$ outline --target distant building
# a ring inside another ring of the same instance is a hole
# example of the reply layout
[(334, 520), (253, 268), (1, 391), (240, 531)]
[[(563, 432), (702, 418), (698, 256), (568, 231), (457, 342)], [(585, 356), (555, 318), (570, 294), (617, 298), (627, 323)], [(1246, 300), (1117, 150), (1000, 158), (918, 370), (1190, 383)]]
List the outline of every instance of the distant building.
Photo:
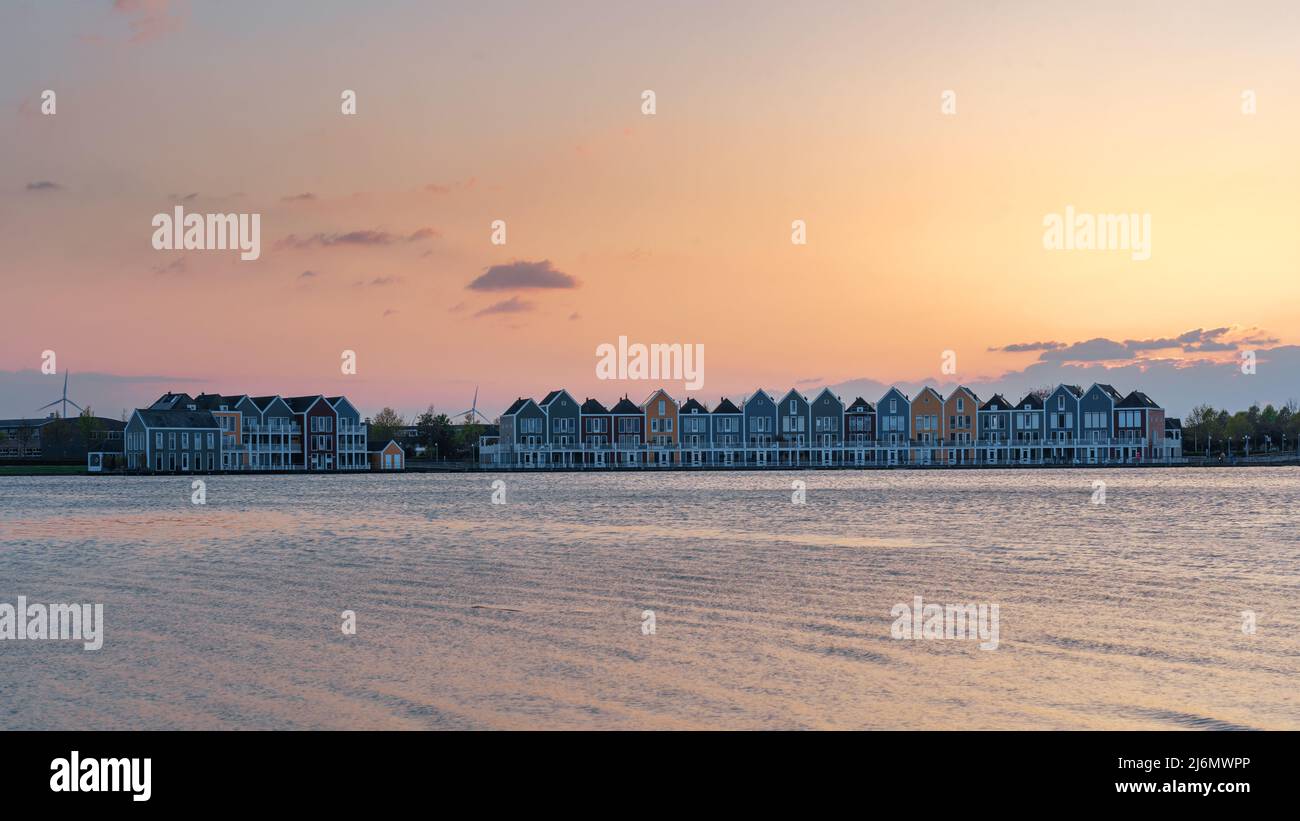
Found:
[(123, 432), (126, 426), (121, 420), (95, 416), (63, 418), (51, 415), (43, 418), (0, 419), (0, 459), (21, 459), (44, 462), (71, 462), (85, 463), (88, 452), (123, 453)]
[(170, 410), (136, 409), (126, 426), (126, 445), (125, 449), (127, 468), (160, 472), (211, 472), (220, 470), (222, 430), (211, 412), (204, 410)]

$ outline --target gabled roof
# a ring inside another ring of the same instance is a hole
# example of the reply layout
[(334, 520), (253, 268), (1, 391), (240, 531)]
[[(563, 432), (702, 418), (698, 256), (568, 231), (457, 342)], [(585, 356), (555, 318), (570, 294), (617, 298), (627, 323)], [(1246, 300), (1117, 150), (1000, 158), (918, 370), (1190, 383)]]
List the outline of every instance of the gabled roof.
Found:
[(1094, 387), (1098, 387), (1114, 401), (1117, 402), (1122, 401), (1123, 398), (1113, 386), (1103, 383), (1094, 383)]
[(283, 399), (295, 413), (304, 413), (309, 410), (319, 401), (325, 401), (324, 395), (309, 395), (311, 396), (285, 397)]
[(236, 397), (233, 401), (228, 397), (213, 393), (213, 394), (202, 393), (194, 398), (193, 402), (199, 410), (219, 411), (222, 405), (230, 407), (237, 403), (240, 397)]
[(746, 405), (760, 394), (769, 401), (775, 403), (775, 401), (769, 393), (765, 389), (759, 388), (742, 399), (742, 408)]
[(1042, 410), (1044, 406), (1043, 398), (1036, 393), (1031, 391), (1024, 396), (1016, 405), (1014, 409), (1019, 410), (1023, 410), (1026, 404), (1030, 405), (1032, 410)]
[(729, 398), (723, 397), (715, 407), (712, 412), (714, 415), (719, 414), (741, 414), (742, 412)]
[(1057, 387), (1060, 388), (1064, 388), (1071, 393), (1077, 398), (1081, 398), (1083, 394), (1083, 389), (1077, 385), (1072, 385), (1062, 384)]
[(979, 401), (979, 397), (973, 390), (968, 387), (963, 385), (958, 385), (947, 398), (950, 400), (959, 392), (963, 392), (972, 398), (977, 404)]
[(786, 400), (793, 396), (806, 404), (808, 401), (807, 397), (803, 395), (796, 390), (792, 388), (783, 396), (780, 401), (783, 405)]
[(841, 398), (827, 387), (825, 387), (816, 395), (812, 401), (814, 403), (820, 401), (823, 395), (829, 394), (842, 408), (843, 402)]
[(525, 398), (521, 397), (514, 401), (511, 405), (502, 415), (503, 416), (513, 415), (519, 412), (528, 404), (534, 401), (530, 398)]
[(1156, 403), (1147, 395), (1140, 391), (1134, 390), (1128, 396), (1123, 398), (1117, 405), (1117, 407), (1130, 408), (1151, 408), (1158, 409), (1161, 407)]
[(890, 396), (890, 394), (895, 394), (903, 399), (904, 401), (911, 402), (909, 395), (905, 393), (900, 389), (895, 386), (891, 386), (881, 398), (882, 402), (886, 398)]
[(854, 401), (846, 410), (847, 413), (871, 413), (875, 411), (874, 406), (863, 398), (859, 396)]
[(262, 411), (264, 411), (276, 400), (281, 398), (277, 395), (270, 396), (250, 397), (251, 401)]
[(1181, 430), (1182, 428), (1181, 419), (1173, 417), (1166, 417), (1164, 426), (1166, 430)]
[(580, 411), (583, 414), (595, 415), (596, 414), (608, 414), (609, 410), (604, 407), (599, 401), (588, 397), (581, 406)]
[(135, 413), (147, 428), (220, 428), (211, 412), (204, 410), (191, 411), (187, 410), (155, 409), (137, 409)]
[(676, 407), (678, 406), (678, 402), (664, 389), (661, 387), (652, 391), (640, 404), (641, 409), (646, 408), (651, 400), (657, 395), (662, 394), (665, 399), (671, 402)]
[(692, 396), (680, 407), (679, 414), (709, 414), (708, 409), (694, 398)]
[(643, 414), (643, 410), (635, 404), (625, 395), (611, 410), (611, 414), (628, 415), (639, 415)]
[(925, 386), (918, 394), (917, 400), (912, 401), (919, 401), (924, 394), (928, 393), (932, 394), (939, 403), (943, 404), (944, 400), (937, 390), (929, 386)]
[(1011, 410), (1013, 406), (1007, 401), (1003, 395), (999, 393), (995, 393), (992, 397), (981, 406), (980, 410), (986, 411), (999, 410)]
[(161, 410), (177, 409), (175, 408), (185, 409), (186, 405), (190, 404), (194, 402), (193, 398), (186, 393), (178, 393), (168, 392), (160, 396), (150, 407), (150, 409)]
[(547, 393), (543, 399), (539, 403), (540, 406), (544, 407), (556, 398), (562, 391), (562, 389), (558, 390), (553, 390)]

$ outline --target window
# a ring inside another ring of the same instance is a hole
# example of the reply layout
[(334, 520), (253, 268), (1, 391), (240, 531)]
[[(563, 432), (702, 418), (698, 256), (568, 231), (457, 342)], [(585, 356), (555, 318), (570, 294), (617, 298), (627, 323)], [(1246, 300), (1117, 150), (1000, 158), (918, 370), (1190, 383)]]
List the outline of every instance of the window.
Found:
[(895, 414), (897, 411), (897, 400), (890, 400), (889, 409), (890, 414)]
[(214, 432), (208, 432), (206, 437), (207, 447), (208, 449), (212, 449), (214, 446)]
[(181, 445), (182, 449), (188, 449), (189, 445), (189, 432), (181, 432)]
[(168, 432), (168, 448), (174, 450), (176, 446), (176, 436), (175, 432)]
[(658, 415), (663, 416), (666, 412), (666, 401), (662, 399), (658, 401)]
[[(163, 433), (159, 431), (155, 433), (155, 447), (159, 449), (163, 448)], [(161, 466), (159, 468), (161, 471)]]
[(189, 455), (186, 451), (186, 453), (182, 453), (182, 470), (187, 471), (191, 468), (190, 467)]
[(964, 410), (964, 398), (957, 398), (956, 409), (958, 413), (962, 413)]

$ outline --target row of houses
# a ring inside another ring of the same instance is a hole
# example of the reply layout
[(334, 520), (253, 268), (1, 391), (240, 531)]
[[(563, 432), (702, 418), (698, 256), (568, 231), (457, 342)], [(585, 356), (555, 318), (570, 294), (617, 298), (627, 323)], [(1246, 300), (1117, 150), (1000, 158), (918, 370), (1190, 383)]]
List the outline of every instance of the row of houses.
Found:
[(406, 453), (395, 441), (369, 442), (367, 423), (347, 397), (305, 396), (292, 397), (204, 394), (166, 393), (147, 408), (135, 409), (125, 426), (124, 453), (126, 469), (157, 472), (230, 471), (330, 471), (403, 470)]
[(549, 392), (541, 401), (520, 397), (500, 416), (498, 436), (481, 439), (480, 463), (485, 466), (536, 467), (737, 466), (834, 466), (1167, 463), (1182, 461), (1180, 420), (1166, 417), (1165, 410), (1141, 390), (1122, 395), (1110, 385), (1097, 383), (1087, 389), (1063, 383), (1048, 393), (1032, 392), (1012, 403), (999, 393), (983, 400), (963, 385), (946, 397), (928, 386), (913, 398), (894, 386), (873, 404), (860, 396), (847, 403), (827, 387), (811, 398), (793, 389), (780, 398), (760, 388), (737, 404), (724, 397), (711, 410), (694, 397), (679, 401), (660, 388), (638, 404), (624, 396), (610, 408), (590, 397), (580, 404), (564, 389)]

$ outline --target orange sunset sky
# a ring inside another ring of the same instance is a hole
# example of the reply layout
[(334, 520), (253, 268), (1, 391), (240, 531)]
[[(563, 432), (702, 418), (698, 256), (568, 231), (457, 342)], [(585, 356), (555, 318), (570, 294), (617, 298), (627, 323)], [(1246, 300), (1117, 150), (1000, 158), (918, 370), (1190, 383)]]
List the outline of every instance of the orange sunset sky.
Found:
[[(1300, 4), (1258, 3), (300, 3), (112, 1), (5, 3), (0, 9), (0, 416), (28, 415), (59, 392), (37, 369), (47, 348), (73, 376), (74, 397), (113, 417), (167, 389), (237, 393), (347, 393), (367, 415), (389, 404), (410, 415), (431, 403), (449, 413), (467, 408), (476, 384), (489, 417), (515, 397), (567, 386), (576, 397), (646, 396), (654, 385), (595, 380), (595, 347), (618, 339), (706, 345), (705, 400), (767, 388), (839, 386), (851, 394), (896, 381), (1032, 387), (1061, 380), (1145, 389), (1177, 414), (1201, 398), (1233, 407), (1300, 397), (1296, 326), (1300, 311)], [(261, 258), (242, 262), (235, 251), (154, 251), (150, 219), (179, 205), (188, 212), (261, 213)], [(1069, 206), (1088, 213), (1150, 213), (1151, 259), (1137, 262), (1123, 251), (1046, 251), (1042, 219)], [(1237, 379), (1240, 349), (1259, 350), (1259, 374)], [(340, 374), (342, 350), (357, 351), (358, 375)], [(356, 90), (357, 115), (340, 113), (342, 90)], [(957, 352), (957, 375), (940, 374), (942, 351)], [(807, 222), (807, 245), (791, 244), (791, 222)], [(491, 244), (491, 222), (506, 221), (506, 245)], [(56, 114), (41, 113), (43, 90), (57, 92)], [(956, 114), (940, 111), (943, 91), (956, 92)], [(656, 113), (642, 114), (642, 91), (655, 91)], [(1257, 113), (1243, 113), (1243, 91), (1253, 92)]]

